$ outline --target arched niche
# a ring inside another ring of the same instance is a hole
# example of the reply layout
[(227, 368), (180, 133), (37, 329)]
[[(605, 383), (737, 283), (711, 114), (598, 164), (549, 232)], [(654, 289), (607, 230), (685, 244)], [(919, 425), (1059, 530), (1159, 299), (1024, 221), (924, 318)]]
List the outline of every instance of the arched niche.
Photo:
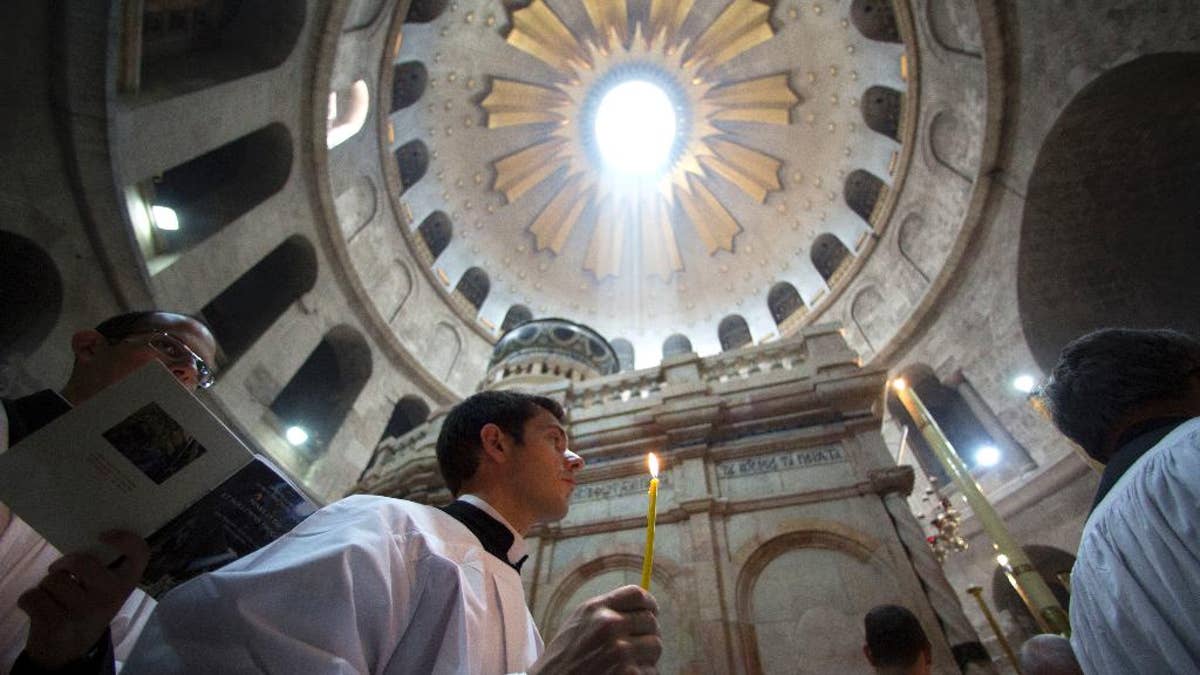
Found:
[(450, 0), (413, 0), (409, 6), (408, 12), (405, 19), (405, 23), (412, 23), (417, 24), (430, 22), (442, 15), (450, 3)]
[(462, 347), (462, 339), (457, 329), (447, 321), (439, 321), (430, 332), (425, 345), (424, 356), (424, 363), (429, 372), (436, 377), (444, 380), (449, 378), (454, 369)]
[(248, 351), (293, 302), (313, 288), (317, 279), (318, 263), (315, 249), (307, 239), (300, 235), (293, 235), (274, 249), (227, 287), (203, 308), (201, 313), (212, 329), (222, 353), (222, 365), (228, 367)]
[(355, 135), (362, 127), (368, 117), (370, 97), (368, 84), (360, 78), (345, 89), (330, 93), (327, 126), (327, 148), (334, 148)]
[(769, 310), (776, 325), (780, 326), (797, 311), (804, 309), (804, 302), (796, 288), (790, 282), (779, 282), (772, 286), (768, 294), (767, 302)]
[(270, 409), (278, 421), (281, 431), (293, 426), (298, 426), (306, 431), (309, 440), (297, 446), (298, 454), (308, 461), (314, 461), (324, 454), (330, 442), (341, 427), (372, 371), (372, 359), (370, 347), (358, 330), (346, 325), (341, 325), (330, 329), (270, 405)]
[[(914, 364), (903, 369), (899, 374), (919, 397), (956, 452), (973, 473), (985, 468), (979, 464), (977, 450), (986, 446), (1000, 447), (957, 389), (940, 381), (926, 364)], [(941, 486), (954, 490), (949, 475), (893, 389), (889, 386), (886, 398), (887, 409), (896, 422), (909, 428), (905, 444), (916, 458), (925, 475), (936, 479)]]
[(393, 72), (393, 83), (391, 112), (395, 112), (408, 107), (417, 102), (424, 93), (428, 84), (428, 72), (426, 66), (418, 61), (410, 61), (396, 65)]
[(382, 13), (383, 7), (387, 4), (385, 0), (354, 0), (347, 11), (343, 24), (343, 32), (351, 32), (370, 27)]
[(139, 93), (143, 96), (155, 98), (177, 96), (271, 69), (283, 64), (291, 53), (304, 26), (307, 2), (275, 2), (271, 0), (196, 0), (183, 3), (149, 1), (142, 3), (141, 30), (134, 43), (141, 48)]
[(1039, 366), (1048, 373), (1065, 343), (1101, 326), (1171, 327), (1200, 336), (1200, 279), (1195, 270), (1196, 251), (1200, 251), (1200, 161), (1200, 53), (1166, 53), (1145, 56), (1108, 71), (1089, 83), (1066, 106), (1044, 140), (1030, 178), (1020, 234), (1017, 287), (1021, 322), (1030, 350)]
[(849, 249), (834, 235), (830, 233), (823, 233), (814, 240), (810, 252), (810, 258), (813, 265), (822, 278), (828, 283), (843, 264), (848, 262), (850, 258)]
[(453, 236), (453, 226), (448, 216), (443, 211), (434, 211), (427, 216), (418, 227), (418, 232), (432, 259), (436, 260), (448, 246)]
[(865, 37), (871, 40), (894, 43), (901, 43), (901, 38), (897, 21), (891, 0), (853, 0), (850, 9), (850, 19), (855, 28)]
[(635, 353), (633, 345), (629, 340), (622, 338), (615, 338), (609, 342), (617, 356), (620, 371), (625, 372), (631, 371), (635, 369)]
[(402, 398), (395, 405), (384, 430), (380, 437), (380, 442), (388, 438), (399, 438), (426, 421), (430, 413), (429, 405), (419, 397), (410, 395)]
[(679, 334), (673, 334), (664, 340), (662, 348), (662, 356), (665, 358), (676, 355), (692, 353), (694, 351), (691, 342), (685, 335)]
[(479, 267), (471, 267), (461, 277), (455, 287), (455, 293), (458, 294), (477, 310), (483, 305), (490, 292), (490, 281), (486, 272)]
[(142, 182), (143, 192), (150, 206), (170, 209), (177, 224), (176, 229), (165, 229), (161, 211), (152, 208), (154, 253), (165, 255), (180, 254), (207, 239), (282, 189), (290, 176), (293, 156), (292, 138), (282, 123), (273, 123), (167, 170), (157, 180)]
[(0, 251), (4, 252), (0, 267), (0, 360), (27, 355), (36, 349), (48, 335), (58, 320), (62, 308), (63, 294), (62, 280), (54, 260), (32, 240), (11, 232), (0, 231)]
[(410, 141), (396, 149), (394, 155), (400, 175), (402, 192), (412, 187), (424, 176), (428, 168), (429, 158), (429, 152), (424, 142), (418, 139)]
[[(701, 672), (698, 649), (695, 639), (694, 612), (689, 611), (679, 593), (679, 584), (684, 573), (676, 563), (660, 552), (656, 554), (651, 579), (651, 589), (659, 605), (658, 620), (663, 640), (663, 653), (657, 665), (658, 672), (665, 673)], [(547, 634), (556, 634), (574, 607), (593, 597), (607, 593), (621, 586), (641, 583), (642, 556), (621, 553), (608, 555), (591, 560), (566, 574), (557, 584), (552, 592), (542, 624)]]
[(887, 310), (886, 302), (881, 292), (874, 286), (867, 286), (856, 294), (851, 304), (851, 316), (854, 323), (865, 339), (870, 350), (877, 351), (883, 346), (884, 340), (891, 327)]
[(370, 177), (364, 175), (356, 178), (351, 186), (337, 195), (334, 203), (340, 231), (347, 240), (352, 240), (374, 217), (377, 209), (378, 193), (374, 183)]
[(525, 323), (533, 319), (532, 311), (524, 305), (520, 304), (514, 304), (508, 309), (500, 327), (501, 333), (504, 333)]
[(869, 225), (873, 227), (872, 215), (879, 200), (886, 190), (886, 185), (880, 178), (863, 169), (859, 169), (850, 173), (845, 180), (844, 187), (844, 195), (847, 205)]
[(862, 95), (860, 104), (861, 114), (867, 127), (880, 134), (899, 142), (899, 134), (901, 117), (903, 105), (903, 94), (899, 91), (890, 87), (875, 85), (867, 89)]
[(723, 352), (753, 344), (753, 340), (746, 320), (742, 316), (734, 314), (724, 317), (718, 325), (718, 338)]
[(865, 543), (867, 538), (841, 526), (830, 529), (807, 529), (784, 533), (765, 542), (750, 555), (737, 577), (736, 598), (739, 637), (742, 644), (745, 673), (845, 673), (863, 671), (861, 619), (871, 607), (882, 603), (909, 604), (895, 591), (898, 585), (891, 567)]

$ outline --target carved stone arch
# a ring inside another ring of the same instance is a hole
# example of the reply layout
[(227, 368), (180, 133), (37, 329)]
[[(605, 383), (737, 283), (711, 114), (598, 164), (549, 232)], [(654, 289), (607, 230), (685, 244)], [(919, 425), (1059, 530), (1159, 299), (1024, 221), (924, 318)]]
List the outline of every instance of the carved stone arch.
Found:
[[(655, 556), (650, 585), (660, 606), (659, 616), (664, 644), (663, 654), (658, 665), (660, 672), (696, 672), (701, 651), (694, 637), (696, 633), (695, 618), (697, 613), (691, 605), (691, 598), (684, 591), (687, 587), (689, 574), (683, 567), (670, 558), (659, 553)], [(640, 577), (642, 564), (642, 552), (631, 547), (624, 548), (585, 562), (567, 571), (554, 586), (539, 625), (549, 634), (554, 634), (575, 605), (589, 597), (625, 583), (637, 583)]]
[(973, 58), (982, 58), (982, 33), (978, 13), (973, 2), (969, 0), (929, 0), (926, 4), (926, 21), (934, 43), (947, 52)]
[(935, 113), (932, 117), (927, 130), (928, 150), (934, 163), (952, 172), (969, 184), (973, 182), (974, 167), (970, 166), (971, 148), (972, 141), (964, 123), (956, 113), (948, 109), (944, 109)]
[(394, 321), (410, 298), (414, 296), (416, 292), (413, 275), (407, 264), (402, 260), (398, 258), (393, 260), (394, 270), (394, 274), (397, 284), (397, 297), (398, 299), (396, 307), (389, 313), (388, 322), (390, 324)]
[(424, 359), (428, 369), (434, 376), (443, 380), (447, 380), (453, 371), (461, 352), (463, 341), (458, 329), (449, 321), (443, 320), (438, 322), (430, 332), (425, 352), (428, 356)]
[(367, 28), (374, 24), (379, 17), (385, 4), (385, 0), (355, 0), (347, 11), (342, 26), (342, 31), (348, 33)]
[[(827, 551), (846, 556), (848, 560), (845, 566), (860, 571), (865, 566), (872, 577), (895, 573), (891, 563), (883, 553), (881, 543), (868, 535), (838, 522), (814, 519), (805, 519), (779, 525), (774, 532), (752, 540), (743, 546), (735, 555), (734, 563), (741, 563), (735, 587), (735, 603), (737, 618), (736, 630), (742, 646), (744, 672), (758, 673), (763, 672), (758, 631), (756, 624), (755, 591), (760, 579), (774, 561), (785, 555), (807, 551)], [(861, 642), (855, 633), (854, 645), (847, 646), (846, 660), (861, 659)], [(808, 584), (823, 588), (827, 585), (813, 580)], [(875, 579), (874, 588), (887, 587), (879, 583), (883, 579)], [(816, 579), (817, 570), (805, 570)], [(861, 620), (861, 614), (856, 613), (855, 620)], [(791, 586), (789, 592), (798, 590)], [(838, 669), (827, 672), (843, 672)]]
[(871, 350), (877, 352), (882, 345), (886, 336), (888, 318), (884, 312), (886, 301), (881, 292), (873, 285), (869, 285), (858, 291), (850, 305), (851, 318)]
[(897, 247), (901, 257), (907, 261), (927, 284), (936, 273), (934, 257), (936, 253), (928, 235), (929, 225), (920, 213), (912, 212), (905, 215), (901, 221), (896, 237)]
[(350, 241), (372, 221), (378, 209), (378, 190), (373, 180), (368, 175), (362, 175), (355, 179), (350, 187), (344, 190), (335, 197), (335, 210), (338, 220), (339, 228), (346, 240)]

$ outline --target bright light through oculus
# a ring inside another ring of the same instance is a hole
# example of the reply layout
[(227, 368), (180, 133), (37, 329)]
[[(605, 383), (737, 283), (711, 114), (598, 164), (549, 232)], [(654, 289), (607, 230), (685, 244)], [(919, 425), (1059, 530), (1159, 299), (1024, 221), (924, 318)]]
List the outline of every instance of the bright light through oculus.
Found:
[(999, 462), (1001, 454), (999, 450), (994, 446), (989, 445), (981, 447), (977, 450), (974, 457), (976, 465), (984, 467), (988, 467), (993, 466)]
[(151, 207), (151, 212), (154, 225), (159, 229), (166, 231), (175, 231), (179, 229), (179, 222), (177, 214), (172, 208), (155, 205)]
[(677, 125), (676, 111), (669, 96), (661, 87), (644, 80), (633, 80), (620, 83), (603, 95), (596, 112), (594, 127), (596, 146), (607, 166), (618, 172), (642, 176), (655, 173), (666, 167), (674, 143)]
[(288, 442), (294, 446), (298, 446), (308, 442), (309, 436), (304, 428), (297, 426), (291, 426), (286, 429), (285, 435)]

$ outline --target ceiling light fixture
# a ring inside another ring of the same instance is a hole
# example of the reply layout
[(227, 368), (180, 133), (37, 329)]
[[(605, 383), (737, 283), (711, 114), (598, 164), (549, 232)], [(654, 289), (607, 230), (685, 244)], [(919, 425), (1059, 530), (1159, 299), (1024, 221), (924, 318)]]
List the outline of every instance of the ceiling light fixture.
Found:
[(289, 426), (285, 432), (285, 436), (288, 442), (294, 446), (301, 446), (309, 440), (309, 435), (306, 430), (298, 426)]
[(617, 172), (635, 176), (648, 176), (658, 173), (667, 166), (675, 140), (678, 121), (675, 108), (668, 94), (662, 87), (645, 80), (623, 80), (604, 93), (597, 108), (594, 123), (595, 142), (606, 166)]

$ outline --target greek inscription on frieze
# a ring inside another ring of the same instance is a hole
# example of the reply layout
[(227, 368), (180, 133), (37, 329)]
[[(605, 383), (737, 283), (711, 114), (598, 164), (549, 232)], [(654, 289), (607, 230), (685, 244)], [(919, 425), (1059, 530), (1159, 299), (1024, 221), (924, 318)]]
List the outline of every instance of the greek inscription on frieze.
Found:
[(717, 477), (720, 479), (802, 469), (814, 466), (833, 464), (846, 461), (839, 445), (821, 448), (807, 449), (725, 461), (716, 466)]
[[(577, 503), (625, 497), (634, 494), (646, 495), (649, 485), (649, 475), (632, 477), (578, 485), (572, 494), (571, 503)], [(670, 485), (667, 475), (660, 475), (660, 490)]]

